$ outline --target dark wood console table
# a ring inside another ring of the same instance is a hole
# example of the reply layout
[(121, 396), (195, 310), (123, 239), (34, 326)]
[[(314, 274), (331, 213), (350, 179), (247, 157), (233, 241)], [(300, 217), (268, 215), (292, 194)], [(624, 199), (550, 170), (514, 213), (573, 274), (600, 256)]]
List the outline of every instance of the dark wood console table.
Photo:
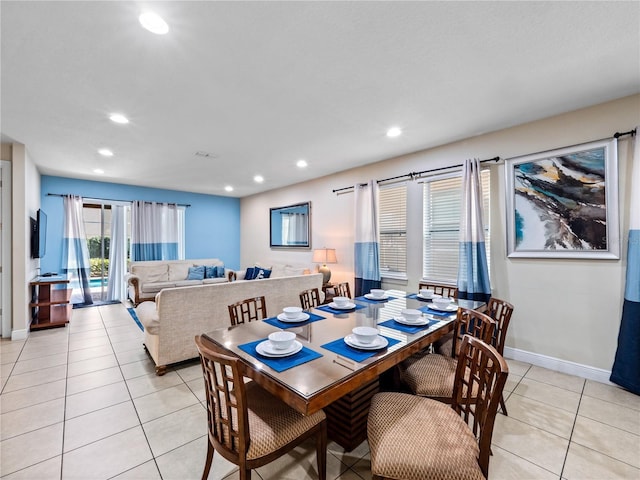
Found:
[(64, 276), (54, 276), (52, 277), (37, 277), (30, 282), (31, 292), (31, 321), (30, 330), (36, 330), (63, 326), (68, 323), (71, 315), (72, 307), (70, 302), (72, 291), (68, 286), (70, 282), (68, 278)]

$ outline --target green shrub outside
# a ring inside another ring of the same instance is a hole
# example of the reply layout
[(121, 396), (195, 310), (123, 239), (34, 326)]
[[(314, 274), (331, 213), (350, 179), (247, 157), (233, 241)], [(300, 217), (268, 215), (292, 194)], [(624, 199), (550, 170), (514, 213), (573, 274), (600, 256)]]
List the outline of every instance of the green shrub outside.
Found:
[(109, 260), (107, 259), (102, 260), (99, 258), (90, 258), (90, 277), (100, 277), (102, 274), (101, 266), (104, 265), (104, 275), (106, 276), (108, 272)]

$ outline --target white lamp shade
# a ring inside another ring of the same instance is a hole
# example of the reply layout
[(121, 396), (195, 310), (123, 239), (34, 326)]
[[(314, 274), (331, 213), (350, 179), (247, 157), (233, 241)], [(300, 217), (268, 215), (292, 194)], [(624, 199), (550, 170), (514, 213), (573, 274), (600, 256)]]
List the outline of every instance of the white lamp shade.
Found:
[(313, 262), (316, 263), (328, 264), (329, 263), (337, 263), (336, 249), (326, 248), (321, 249), (315, 249), (313, 252)]

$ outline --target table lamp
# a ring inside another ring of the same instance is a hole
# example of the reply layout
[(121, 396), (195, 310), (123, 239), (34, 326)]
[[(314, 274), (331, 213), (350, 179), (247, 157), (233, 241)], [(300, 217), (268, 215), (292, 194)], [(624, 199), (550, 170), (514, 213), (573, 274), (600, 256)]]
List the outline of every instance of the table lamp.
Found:
[(322, 263), (322, 267), (319, 267), (318, 271), (323, 274), (323, 284), (328, 284), (330, 280), (331, 276), (331, 272), (327, 265), (329, 263), (337, 263), (336, 253), (335, 249), (327, 248), (323, 248), (319, 249), (314, 249), (313, 254), (313, 263)]

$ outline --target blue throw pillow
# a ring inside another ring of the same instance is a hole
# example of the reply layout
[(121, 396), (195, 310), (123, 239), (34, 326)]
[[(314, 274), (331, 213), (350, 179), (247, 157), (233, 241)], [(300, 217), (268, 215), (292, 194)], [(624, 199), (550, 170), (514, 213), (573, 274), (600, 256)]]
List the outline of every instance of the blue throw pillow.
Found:
[(197, 266), (193, 267), (189, 267), (187, 280), (203, 280), (205, 277), (205, 266)]
[(246, 270), (244, 279), (247, 280), (252, 280), (256, 278), (257, 271), (256, 273), (256, 271), (257, 269), (253, 267), (248, 267)]
[(205, 278), (217, 278), (216, 266), (205, 266)]
[(272, 271), (268, 269), (257, 267), (255, 267), (256, 272), (257, 271), (255, 275), (255, 279), (265, 279), (270, 277)]
[(216, 268), (216, 278), (224, 278), (225, 276), (225, 269), (224, 265), (220, 265), (214, 268)]

